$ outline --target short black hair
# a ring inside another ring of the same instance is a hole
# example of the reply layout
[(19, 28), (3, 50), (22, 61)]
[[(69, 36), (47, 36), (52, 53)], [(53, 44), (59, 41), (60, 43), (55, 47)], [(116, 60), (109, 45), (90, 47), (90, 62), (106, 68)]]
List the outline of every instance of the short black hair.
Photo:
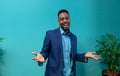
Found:
[(61, 9), (58, 13), (58, 18), (60, 14), (60, 13), (65, 12), (69, 15), (69, 12), (65, 9)]

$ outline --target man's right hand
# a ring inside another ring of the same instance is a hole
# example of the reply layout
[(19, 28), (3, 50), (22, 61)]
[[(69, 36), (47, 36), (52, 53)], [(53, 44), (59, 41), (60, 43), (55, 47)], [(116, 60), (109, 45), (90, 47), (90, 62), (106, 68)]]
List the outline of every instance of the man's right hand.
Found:
[(37, 62), (41, 62), (41, 63), (45, 62), (45, 60), (43, 56), (41, 56), (43, 55), (36, 52), (33, 52), (31, 53), (37, 57), (31, 59), (34, 60)]

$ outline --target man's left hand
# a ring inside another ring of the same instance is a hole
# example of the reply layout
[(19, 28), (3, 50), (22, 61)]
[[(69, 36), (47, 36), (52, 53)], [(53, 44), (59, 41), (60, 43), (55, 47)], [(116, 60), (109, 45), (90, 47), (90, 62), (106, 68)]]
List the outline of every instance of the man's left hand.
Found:
[(96, 52), (87, 52), (85, 55), (86, 58), (91, 58), (97, 60), (101, 59), (102, 58), (98, 55), (96, 55)]

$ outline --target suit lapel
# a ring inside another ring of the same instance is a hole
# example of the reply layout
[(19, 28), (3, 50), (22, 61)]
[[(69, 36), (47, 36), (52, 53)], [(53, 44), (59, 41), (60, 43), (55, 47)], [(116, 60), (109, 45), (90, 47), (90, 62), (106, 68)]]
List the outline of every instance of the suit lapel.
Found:
[(62, 41), (62, 37), (60, 32), (60, 28), (59, 27), (56, 31), (56, 34), (57, 40), (59, 43), (61, 52), (60, 52), (62, 56), (61, 56), (63, 60), (63, 48)]

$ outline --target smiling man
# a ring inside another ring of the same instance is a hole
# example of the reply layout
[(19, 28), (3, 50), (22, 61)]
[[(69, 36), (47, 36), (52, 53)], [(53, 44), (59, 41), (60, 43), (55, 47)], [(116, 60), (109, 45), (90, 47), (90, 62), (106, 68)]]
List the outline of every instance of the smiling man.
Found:
[(97, 60), (100, 59), (100, 56), (95, 55), (95, 52), (90, 52), (78, 54), (77, 51), (77, 38), (70, 30), (70, 16), (68, 11), (64, 9), (63, 9), (58, 12), (58, 21), (60, 26), (56, 29), (47, 31), (46, 34), (43, 45), (43, 47), (40, 53), (32, 52), (32, 54), (36, 55), (36, 57), (32, 59), (36, 61), (37, 61), (40, 66), (47, 60), (45, 59), (48, 59), (47, 62), (45, 74), (45, 76), (76, 76), (76, 61), (85, 62), (87, 62), (89, 57), (90, 58)]
[[(65, 33), (69, 33), (70, 23), (70, 19), (68, 11), (64, 10), (61, 10), (58, 14), (58, 21), (60, 25), (60, 26), (62, 29), (62, 31), (63, 29)], [(66, 12), (65, 13), (65, 11), (66, 11)]]

